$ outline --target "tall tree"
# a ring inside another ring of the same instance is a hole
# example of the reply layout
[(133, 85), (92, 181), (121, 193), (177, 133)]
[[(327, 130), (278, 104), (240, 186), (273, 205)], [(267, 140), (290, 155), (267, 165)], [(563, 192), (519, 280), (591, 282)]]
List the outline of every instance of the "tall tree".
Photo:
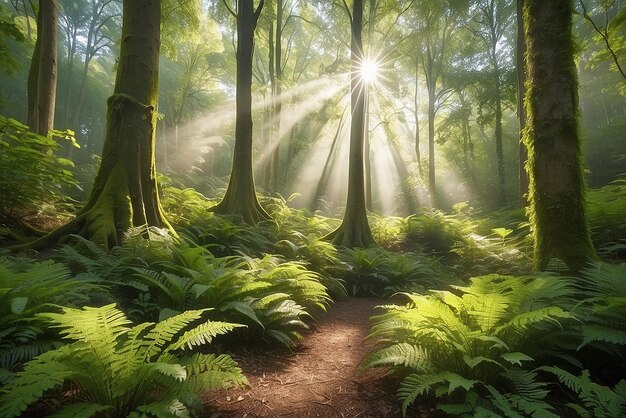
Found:
[(363, 15), (363, 0), (354, 0), (352, 14), (344, 1), (351, 24), (351, 106), (352, 111), (350, 137), (349, 162), (348, 190), (346, 207), (342, 223), (338, 228), (326, 237), (335, 244), (347, 247), (367, 247), (375, 244), (369, 225), (367, 217), (365, 199), (364, 152), (365, 109), (366, 81), (360, 75), (361, 66), (364, 60), (362, 37)]
[(502, 46), (502, 40), (506, 30), (511, 24), (512, 13), (514, 4), (509, 0), (479, 0), (476, 6), (477, 12), (474, 20), (478, 26), (472, 31), (481, 41), (487, 49), (488, 62), (493, 79), (493, 87), (492, 94), (494, 105), (496, 158), (498, 175), (500, 205), (504, 204), (506, 200), (502, 121), (503, 72), (502, 67), (502, 51), (506, 51)]
[(534, 227), (536, 269), (545, 270), (551, 259), (561, 259), (574, 271), (582, 268), (595, 255), (587, 223), (584, 199), (584, 186), (577, 116), (578, 109), (577, 74), (574, 58), (574, 44), (572, 36), (572, 0), (525, 0), (523, 9), (527, 51), (528, 90), (526, 99), (527, 125), (525, 141), (529, 151), (531, 219)]
[(525, 62), (526, 46), (524, 34), (523, 15), (523, 8), (524, 0), (516, 0), (517, 10), (516, 16), (517, 20), (516, 66), (518, 88), (517, 89), (517, 112), (519, 123), (519, 192), (521, 206), (524, 207), (528, 206), (528, 200), (527, 198), (529, 186), (528, 174), (526, 170), (526, 164), (528, 157), (528, 152), (523, 140), (523, 135), (526, 125), (526, 116), (524, 106), (524, 99), (526, 92), (526, 67)]
[(27, 125), (35, 132), (45, 136), (53, 128), (54, 122), (57, 81), (57, 45), (58, 5), (57, 0), (40, 0), (37, 18), (37, 37), (28, 77), (28, 106)]
[(415, 11), (417, 22), (417, 26), (415, 34), (418, 40), (418, 51), (428, 93), (428, 145), (429, 153), (428, 188), (432, 207), (438, 207), (435, 171), (435, 118), (440, 108), (451, 95), (451, 90), (442, 86), (442, 79), (448, 70), (451, 53), (451, 43), (453, 35), (459, 27), (463, 11), (467, 9), (467, 4), (462, 0), (430, 1), (415, 2)]
[(161, 2), (157, 0), (125, 0), (123, 4), (123, 17), (122, 38), (116, 81), (113, 95), (108, 99), (107, 124), (102, 160), (91, 194), (84, 208), (80, 210), (74, 220), (30, 245), (39, 248), (70, 233), (79, 233), (100, 244), (109, 247), (119, 244), (128, 228), (132, 226), (136, 227), (151, 226), (173, 230), (163, 214), (158, 197), (154, 154), (156, 126), (158, 86)]
[[(71, 113), (69, 121), (69, 126), (74, 129), (78, 129), (80, 115), (83, 105), (85, 97), (88, 79), (89, 70), (91, 62), (102, 50), (111, 47), (112, 41), (108, 36), (106, 30), (107, 25), (113, 22), (117, 16), (117, 7), (116, 0), (90, 0), (89, 11), (86, 16), (87, 24), (88, 22), (87, 32), (83, 35), (86, 39), (83, 61), (83, 68), (80, 80), (79, 88)], [(68, 90), (72, 87), (69, 85)]]
[(246, 223), (255, 224), (264, 219), (269, 219), (269, 215), (261, 206), (256, 195), (253, 172), (252, 155), (252, 80), (254, 41), (254, 34), (258, 20), (264, 4), (264, 0), (260, 1), (255, 11), (253, 0), (238, 0), (236, 12), (224, 1), (230, 12), (237, 19), (237, 42), (236, 59), (237, 63), (236, 78), (236, 106), (235, 139), (233, 163), (229, 184), (225, 195), (221, 202), (213, 208), (214, 212), (220, 214), (239, 215)]

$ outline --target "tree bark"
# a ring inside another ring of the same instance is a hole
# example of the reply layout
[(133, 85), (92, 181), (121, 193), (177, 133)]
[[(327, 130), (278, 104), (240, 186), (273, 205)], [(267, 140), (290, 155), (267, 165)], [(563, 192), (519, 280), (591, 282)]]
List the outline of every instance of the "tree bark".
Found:
[(436, 113), (435, 106), (436, 102), (435, 91), (436, 86), (433, 85), (428, 88), (428, 141), (429, 148), (428, 149), (429, 156), (428, 167), (428, 187), (430, 198), (430, 203), (431, 207), (436, 208), (438, 207), (436, 189), (435, 166), (435, 117)]
[(211, 210), (218, 214), (240, 216), (243, 221), (249, 224), (255, 224), (270, 217), (265, 210), (261, 207), (256, 195), (253, 175), (252, 154), (252, 79), (254, 40), (254, 33), (260, 12), (263, 6), (262, 0), (255, 12), (253, 0), (240, 0), (237, 15), (237, 46), (236, 59), (237, 63), (235, 140), (233, 161), (233, 165), (227, 191), (222, 201)]
[(101, 165), (88, 201), (73, 221), (35, 242), (31, 247), (40, 247), (55, 241), (70, 233), (78, 233), (106, 247), (111, 247), (120, 243), (128, 228), (151, 226), (168, 229), (175, 234), (163, 213), (159, 202), (155, 166), (156, 114), (159, 60), (160, 32), (160, 0), (126, 0), (123, 4), (123, 22), (119, 62), (114, 92), (107, 102), (107, 127)]
[(58, 10), (57, 0), (39, 0), (38, 34), (28, 79), (28, 110), (27, 123), (31, 130), (41, 135), (46, 135), (53, 128), (54, 124), (57, 78), (57, 62)]
[(343, 220), (338, 229), (329, 234), (326, 238), (332, 241), (336, 245), (347, 247), (367, 247), (375, 244), (368, 222), (365, 203), (364, 153), (363, 146), (364, 140), (365, 96), (364, 82), (359, 75), (359, 66), (363, 59), (362, 31), (363, 11), (363, 0), (354, 0), (351, 25), (351, 57), (352, 61), (351, 78), (351, 106), (352, 112), (349, 157), (349, 170), (347, 202)]
[(584, 267), (595, 255), (587, 223), (584, 199), (584, 185), (577, 117), (578, 101), (576, 67), (574, 61), (574, 44), (572, 34), (572, 1), (554, 0), (526, 0), (523, 8), (527, 53), (528, 88), (526, 105), (527, 125), (525, 141), (529, 151), (531, 221), (534, 227), (535, 248), (535, 264), (537, 269), (545, 270), (551, 260), (558, 259), (566, 263), (575, 272)]
[(523, 140), (523, 135), (526, 125), (526, 115), (524, 107), (524, 100), (526, 92), (526, 68), (525, 64), (526, 44), (524, 36), (523, 11), (524, 0), (517, 0), (517, 44), (516, 48), (517, 86), (518, 90), (517, 95), (517, 110), (519, 122), (519, 193), (520, 203), (523, 208), (528, 206), (528, 200), (527, 198), (529, 186), (529, 181), (526, 169), (526, 163), (528, 159), (528, 151)]

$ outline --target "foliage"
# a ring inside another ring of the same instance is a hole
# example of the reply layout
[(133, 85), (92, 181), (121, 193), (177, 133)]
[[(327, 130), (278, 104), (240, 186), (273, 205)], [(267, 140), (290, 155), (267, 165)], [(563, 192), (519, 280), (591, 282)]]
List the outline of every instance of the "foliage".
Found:
[[(46, 330), (37, 314), (51, 310), (51, 304), (65, 303), (78, 304), (87, 302), (92, 294), (104, 291), (103, 287), (79, 278), (71, 278), (69, 269), (63, 265), (49, 260), (41, 263), (29, 259), (6, 256), (1, 256), (0, 264), (0, 370), (15, 371), (19, 365), (54, 346), (56, 339), (53, 335), (44, 335)], [(0, 375), (0, 383), (5, 379)]]
[(329, 266), (327, 272), (338, 277), (346, 282), (350, 294), (356, 296), (383, 295), (388, 296), (400, 291), (422, 291), (426, 288), (439, 287), (444, 279), (442, 273), (443, 269), (436, 259), (417, 252), (413, 253), (395, 253), (376, 247), (369, 248), (341, 249), (340, 254), (341, 263)]
[[(573, 321), (575, 317), (570, 310), (576, 290), (572, 280), (548, 275), (519, 277), (490, 275), (471, 278), (469, 286), (453, 286), (453, 291), (433, 291), (431, 295), (405, 294), (410, 302), (403, 306), (390, 305), (383, 307), (387, 312), (373, 318), (374, 323), (369, 337), (379, 339), (379, 348), (364, 359), (363, 367), (393, 366), (402, 370), (405, 375), (398, 393), (403, 402), (403, 411), (420, 396), (432, 393), (443, 401), (437, 407), (448, 413), (477, 413), (486, 408), (508, 415), (535, 412), (556, 417), (546, 400), (547, 388), (528, 367), (542, 356), (549, 355), (561, 336), (561, 327)], [(504, 394), (500, 393), (501, 387), (510, 389)], [(484, 401), (478, 402), (481, 395), (486, 395)]]
[(0, 195), (2, 199), (0, 206), (0, 223), (16, 225), (33, 215), (46, 211), (57, 211), (68, 202), (63, 187), (76, 187), (77, 183), (73, 177), (71, 170), (73, 163), (67, 159), (58, 157), (54, 154), (62, 148), (55, 138), (70, 141), (75, 145), (72, 131), (51, 131), (48, 138), (28, 131), (28, 127), (14, 120), (0, 115)]
[(331, 300), (327, 288), (339, 294), (346, 294), (342, 284), (336, 279), (308, 270), (302, 262), (288, 262), (279, 257), (267, 255), (262, 258), (254, 258), (244, 255), (216, 257), (204, 247), (192, 245), (176, 245), (166, 240), (167, 236), (148, 241), (138, 236), (127, 240), (123, 246), (114, 248), (109, 255), (96, 245), (79, 237), (75, 246), (63, 246), (58, 253), (58, 258), (67, 263), (75, 274), (109, 283), (122, 302), (137, 319), (149, 319), (164, 318), (188, 309), (213, 308), (212, 317), (247, 324), (247, 328), (240, 330), (239, 336), (251, 338), (261, 337), (289, 345), (300, 338), (299, 331), (308, 327), (304, 321), (317, 309), (325, 309)]
[(578, 397), (580, 403), (568, 403), (567, 406), (574, 410), (579, 416), (588, 417), (609, 418), (626, 415), (626, 379), (623, 379), (613, 388), (597, 384), (591, 380), (589, 371), (585, 369), (579, 377), (557, 367), (550, 367), (546, 366), (538, 369), (550, 373), (556, 376), (560, 382), (564, 385)]
[(77, 389), (71, 393), (71, 402), (59, 413), (68, 415), (80, 411), (80, 415), (131, 416), (154, 415), (158, 416), (187, 415), (187, 408), (197, 406), (197, 396), (201, 391), (217, 389), (245, 383), (245, 378), (228, 355), (198, 354), (179, 356), (184, 350), (207, 344), (216, 336), (232, 330), (239, 325), (224, 322), (200, 321), (205, 310), (188, 311), (158, 323), (143, 323), (130, 327), (131, 322), (113, 304), (98, 308), (86, 307), (82, 309), (62, 308), (62, 313), (39, 314), (38, 317), (50, 321), (52, 327), (59, 328), (62, 335), (73, 342), (42, 354), (26, 364), (23, 371), (18, 372), (7, 388), (0, 407), (0, 415), (8, 417), (18, 416), (47, 392), (61, 388), (67, 381)]

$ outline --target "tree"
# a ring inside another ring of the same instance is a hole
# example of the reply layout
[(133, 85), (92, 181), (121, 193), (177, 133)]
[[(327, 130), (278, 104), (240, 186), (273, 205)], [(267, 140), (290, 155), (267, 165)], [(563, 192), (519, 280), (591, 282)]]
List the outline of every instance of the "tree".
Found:
[[(115, 20), (118, 16), (118, 6), (116, 0), (90, 0), (88, 4), (77, 8), (83, 15), (74, 16), (65, 13), (64, 25), (70, 48), (76, 48), (78, 34), (85, 39), (83, 65), (78, 91), (73, 104), (71, 112), (69, 111), (70, 93), (72, 89), (73, 63), (75, 51), (68, 55), (68, 67), (70, 71), (68, 75), (68, 82), (66, 102), (66, 118), (68, 118), (68, 126), (78, 131), (81, 111), (84, 103), (90, 66), (93, 59), (104, 50), (109, 49), (113, 43), (107, 33), (107, 26), (116, 24)], [(79, 26), (80, 32), (76, 30)], [(86, 13), (85, 6), (88, 8)], [(85, 31), (84, 24), (87, 26)]]
[(28, 93), (28, 107), (27, 124), (31, 130), (44, 136), (53, 128), (54, 122), (57, 79), (57, 41), (58, 5), (57, 0), (40, 0), (37, 18), (37, 37), (29, 72), (27, 89)]
[(578, 0), (584, 18), (593, 28), (596, 34), (595, 40), (604, 43), (604, 53), (599, 53), (593, 55), (595, 60), (603, 60), (607, 54), (613, 62), (612, 68), (616, 70), (626, 82), (626, 67), (621, 61), (619, 57), (623, 58), (626, 51), (626, 37), (623, 31), (626, 21), (626, 3), (620, 2), (613, 0), (598, 2), (600, 3), (596, 8), (599, 14), (603, 14), (602, 18), (603, 24), (596, 22), (590, 14), (584, 0)]
[(163, 214), (158, 197), (155, 164), (156, 111), (159, 61), (161, 1), (156, 0), (126, 0), (123, 4), (123, 14), (122, 39), (114, 93), (108, 100), (106, 133), (101, 165), (88, 201), (71, 222), (28, 246), (41, 247), (70, 233), (78, 233), (104, 246), (111, 247), (120, 243), (128, 228), (151, 226), (173, 230)]
[(253, 0), (238, 0), (237, 13), (224, 1), (230, 12), (237, 20), (237, 44), (236, 59), (237, 63), (235, 140), (232, 171), (226, 193), (221, 202), (212, 209), (217, 214), (239, 215), (246, 223), (255, 224), (262, 220), (271, 218), (262, 207), (257, 198), (254, 182), (252, 158), (252, 78), (254, 43), (254, 32), (265, 1), (261, 0), (255, 11)]
[(524, 99), (526, 91), (526, 68), (525, 63), (526, 45), (524, 36), (523, 15), (523, 8), (524, 0), (516, 0), (517, 12), (516, 11), (517, 27), (516, 60), (517, 84), (517, 111), (519, 122), (519, 192), (520, 202), (522, 207), (528, 207), (528, 202), (527, 197), (529, 186), (528, 174), (526, 170), (526, 164), (528, 157), (528, 152), (523, 140), (523, 134), (526, 124), (526, 116), (524, 106)]
[(502, 40), (509, 25), (510, 27), (513, 8), (513, 3), (508, 0), (479, 0), (476, 6), (477, 12), (474, 19), (478, 26), (471, 31), (482, 41), (487, 50), (488, 62), (493, 79), (493, 87), (492, 94), (494, 105), (496, 157), (497, 163), (499, 186), (499, 198), (500, 204), (504, 204), (506, 200), (502, 122), (502, 99), (503, 79), (502, 62), (506, 49), (501, 47)]
[(375, 244), (369, 225), (367, 217), (365, 201), (364, 150), (365, 108), (366, 82), (360, 75), (360, 66), (364, 59), (362, 36), (363, 14), (363, 0), (354, 0), (352, 14), (344, 2), (351, 24), (351, 59), (352, 63), (351, 74), (351, 108), (352, 112), (350, 136), (349, 167), (347, 202), (342, 223), (339, 228), (329, 234), (326, 238), (332, 241), (336, 245), (348, 247), (367, 247)]
[(527, 125), (525, 139), (529, 152), (529, 160), (531, 219), (533, 225), (535, 242), (534, 246), (536, 269), (545, 270), (552, 259), (561, 259), (573, 270), (580, 270), (595, 255), (586, 219), (584, 197), (584, 186), (577, 116), (578, 109), (577, 74), (574, 59), (574, 43), (572, 37), (572, 1), (554, 0), (525, 0), (523, 12), (527, 50), (527, 62), (528, 89), (526, 99)]
[(430, 0), (416, 3), (417, 29), (415, 33), (420, 47), (417, 52), (420, 56), (422, 70), (424, 74), (428, 96), (428, 145), (429, 153), (428, 188), (432, 207), (438, 207), (435, 171), (435, 118), (438, 111), (445, 102), (451, 96), (451, 91), (440, 84), (448, 69), (452, 36), (459, 27), (463, 11), (467, 9), (465, 2), (461, 0), (450, 0), (443, 2)]

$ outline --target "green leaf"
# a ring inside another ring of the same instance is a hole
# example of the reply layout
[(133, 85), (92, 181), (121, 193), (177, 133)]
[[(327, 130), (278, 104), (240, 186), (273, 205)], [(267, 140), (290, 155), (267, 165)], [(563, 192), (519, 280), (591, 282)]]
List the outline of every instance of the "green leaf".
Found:
[(511, 352), (507, 353), (503, 353), (501, 356), (502, 358), (512, 364), (516, 364), (520, 366), (522, 366), (522, 361), (533, 361), (535, 360), (531, 357), (523, 353), (519, 352)]

